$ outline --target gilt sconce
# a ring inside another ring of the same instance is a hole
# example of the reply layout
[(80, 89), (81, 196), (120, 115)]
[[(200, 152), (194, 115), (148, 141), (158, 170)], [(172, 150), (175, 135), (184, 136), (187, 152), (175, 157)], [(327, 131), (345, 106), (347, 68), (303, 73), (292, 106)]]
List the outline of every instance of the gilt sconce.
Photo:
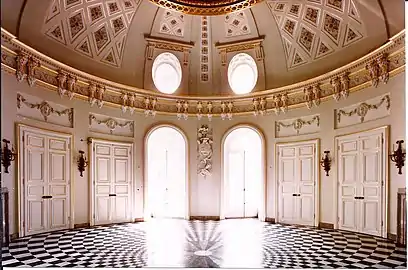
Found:
[(83, 173), (85, 170), (85, 169), (88, 165), (88, 161), (87, 161), (85, 156), (84, 155), (84, 151), (80, 150), (79, 153), (80, 154), (77, 161), (78, 169), (80, 173), (80, 176), (83, 177)]
[(5, 173), (9, 173), (8, 169), (11, 164), (12, 160), (13, 162), (17, 156), (17, 154), (14, 149), (14, 147), (13, 146), (11, 150), (9, 147), (10, 141), (5, 139), (2, 140), (4, 144), (2, 149), (1, 150), (1, 162), (5, 170), (4, 171)]
[(320, 164), (324, 169), (326, 173), (326, 176), (329, 176), (329, 172), (331, 168), (331, 163), (332, 161), (330, 157), (329, 156), (330, 151), (324, 151), (325, 156), (321, 158)]
[(406, 154), (403, 150), (402, 145), (405, 142), (402, 140), (400, 140), (395, 143), (398, 145), (398, 146), (396, 150), (394, 150), (394, 144), (393, 147), (393, 153), (389, 155), (391, 161), (394, 162), (395, 162), (395, 164), (398, 169), (398, 174), (402, 174), (402, 168), (404, 165)]

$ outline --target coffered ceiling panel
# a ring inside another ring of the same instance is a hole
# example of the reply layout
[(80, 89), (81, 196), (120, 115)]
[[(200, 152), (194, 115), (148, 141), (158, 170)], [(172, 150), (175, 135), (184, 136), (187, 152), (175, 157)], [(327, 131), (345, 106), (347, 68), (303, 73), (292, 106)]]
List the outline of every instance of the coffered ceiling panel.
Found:
[(50, 5), (47, 11), (42, 29), (42, 33), (48, 38), (60, 43), (77, 52), (92, 59), (114, 67), (120, 67), (123, 56), (123, 50), (129, 26), (139, 4), (139, 0), (53, 0)]
[(297, 67), (320, 59), (363, 39), (366, 35), (365, 27), (358, 10), (353, 0), (309, 0), (305, 1), (293, 0), (287, 1), (268, 1), (268, 6), (272, 13), (277, 23), (282, 36), (287, 62), (288, 69), (292, 69)]

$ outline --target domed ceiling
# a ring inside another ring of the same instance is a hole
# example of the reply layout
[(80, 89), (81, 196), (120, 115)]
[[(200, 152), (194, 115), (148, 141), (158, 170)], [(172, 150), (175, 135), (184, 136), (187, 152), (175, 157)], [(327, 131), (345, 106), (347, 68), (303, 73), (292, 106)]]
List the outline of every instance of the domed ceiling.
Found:
[(139, 88), (157, 91), (151, 81), (151, 63), (159, 52), (169, 51), (177, 55), (182, 65), (184, 82), (176, 94), (205, 96), (212, 95), (231, 95), (226, 79), (228, 63), (234, 55), (240, 52), (247, 52), (257, 61), (258, 79), (254, 92), (280, 87), (318, 76), (357, 59), (383, 44), (393, 35), (404, 28), (403, 0), (290, 0), (240, 1), (235, 0), (213, 1), (108, 0), (47, 0), (39, 1), (5, 0), (2, 4), (2, 27), (16, 35), (18, 39), (48, 56), (80, 70), (112, 81)]

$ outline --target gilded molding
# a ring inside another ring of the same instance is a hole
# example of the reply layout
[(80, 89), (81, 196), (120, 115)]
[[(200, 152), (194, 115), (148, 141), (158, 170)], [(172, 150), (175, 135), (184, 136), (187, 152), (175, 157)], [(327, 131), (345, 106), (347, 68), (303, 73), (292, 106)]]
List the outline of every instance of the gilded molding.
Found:
[(337, 122), (340, 123), (341, 121), (341, 116), (347, 116), (349, 117), (354, 115), (358, 115), (360, 118), (360, 122), (363, 123), (368, 112), (368, 111), (372, 110), (376, 110), (384, 104), (385, 104), (387, 110), (389, 110), (391, 105), (390, 102), (390, 97), (389, 95), (385, 95), (378, 103), (374, 104), (369, 104), (365, 102), (361, 103), (355, 108), (354, 109), (347, 112), (344, 110), (340, 109), (337, 113)]
[(127, 121), (123, 123), (121, 123), (118, 121), (112, 118), (109, 118), (105, 120), (98, 120), (96, 116), (92, 114), (90, 114), (89, 117), (89, 125), (91, 126), (93, 122), (95, 122), (99, 125), (104, 125), (108, 128), (109, 128), (111, 135), (117, 127), (129, 127), (129, 130), (133, 133), (134, 125), (133, 121)]
[(163, 8), (168, 9), (187, 14), (198, 15), (204, 16), (205, 15), (220, 15), (229, 13), (234, 12), (248, 8), (254, 5), (263, 1), (264, 0), (218, 0), (210, 1), (188, 0), (148, 0), (151, 2)]
[(281, 129), (281, 127), (287, 128), (291, 127), (295, 130), (298, 135), (300, 131), (305, 125), (312, 125), (314, 122), (319, 128), (320, 124), (320, 117), (317, 115), (312, 118), (313, 119), (308, 120), (304, 120), (300, 118), (298, 118), (293, 121), (289, 124), (286, 124), (282, 122), (277, 121), (276, 124), (276, 130), (278, 133)]
[[(232, 96), (185, 96), (169, 95), (119, 84), (86, 73), (67, 66), (34, 50), (21, 42), (2, 28), (2, 48), (1, 55), (3, 71), (15, 75), (20, 82), (30, 74), (31, 82), (43, 87), (72, 98), (74, 97), (83, 100), (88, 100), (91, 106), (96, 104), (100, 109), (104, 104), (123, 110), (137, 111), (149, 115), (161, 114), (174, 115), (186, 119), (189, 115), (193, 115), (200, 119), (206, 114), (210, 121), (214, 116), (221, 116), (225, 119), (237, 115), (253, 114), (258, 115), (285, 112), (289, 109), (305, 106), (309, 107), (316, 106), (332, 97), (338, 100), (345, 98), (352, 93), (370, 86), (370, 82), (375, 86), (377, 80), (386, 83), (389, 79), (405, 70), (405, 49), (404, 45), (405, 31), (401, 32), (392, 38), (385, 45), (353, 62), (335, 70), (309, 80), (280, 88), (258, 91), (246, 95)], [(178, 109), (178, 101), (183, 101), (182, 109)], [(28, 68), (28, 60), (32, 58), (30, 72)], [(128, 98), (123, 101), (123, 93), (127, 93)], [(308, 91), (311, 86), (312, 92)], [(145, 99), (149, 100), (147, 105)], [(160, 100), (160, 104), (156, 101)]]
[(71, 125), (72, 128), (73, 126), (73, 108), (66, 109), (61, 111), (57, 110), (51, 106), (48, 102), (44, 101), (40, 103), (31, 103), (26, 100), (21, 94), (17, 93), (17, 109), (21, 109), (22, 104), (23, 104), (32, 109), (38, 109), (46, 122), (48, 121), (48, 117), (52, 114), (56, 114), (59, 116), (67, 115), (69, 121)]

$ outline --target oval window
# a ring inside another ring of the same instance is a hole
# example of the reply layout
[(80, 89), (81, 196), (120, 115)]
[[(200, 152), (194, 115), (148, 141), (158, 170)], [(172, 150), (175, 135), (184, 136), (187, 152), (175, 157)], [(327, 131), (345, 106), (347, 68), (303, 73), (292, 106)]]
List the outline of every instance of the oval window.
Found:
[(156, 57), (153, 63), (152, 70), (152, 78), (156, 88), (161, 92), (167, 94), (171, 94), (175, 92), (179, 87), (181, 82), (182, 76), (181, 66), (179, 61), (176, 56), (170, 53), (162, 53)]
[(251, 92), (255, 86), (257, 82), (258, 74), (257, 67), (254, 59), (249, 55), (245, 53), (239, 53), (232, 58), (229, 64), (228, 69), (228, 81), (230, 86), (232, 90), (235, 94), (246, 94)]

